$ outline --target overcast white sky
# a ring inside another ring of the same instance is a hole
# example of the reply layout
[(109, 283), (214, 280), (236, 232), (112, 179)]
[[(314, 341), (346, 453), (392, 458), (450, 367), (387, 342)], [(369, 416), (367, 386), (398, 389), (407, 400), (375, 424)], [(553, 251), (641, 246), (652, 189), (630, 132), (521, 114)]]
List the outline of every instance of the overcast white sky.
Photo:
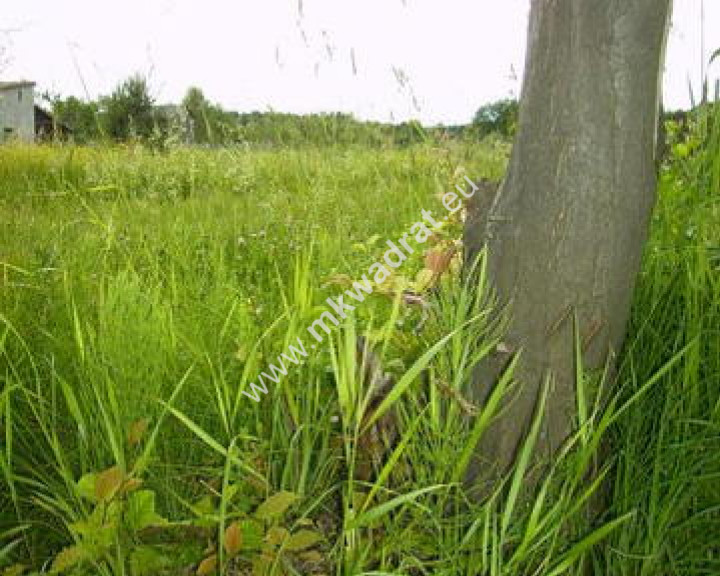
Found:
[[(529, 0), (204, 0), (22, 0), (15, 2), (4, 0), (0, 13), (0, 44), (7, 47), (12, 60), (2, 73), (2, 79), (33, 79), (41, 90), (93, 97), (110, 92), (119, 81), (136, 71), (149, 76), (156, 97), (162, 102), (178, 102), (190, 84), (200, 86), (208, 98), (238, 111), (272, 110), (296, 112), (335, 111), (353, 112), (357, 117), (399, 121), (413, 116), (427, 123), (468, 122), (481, 103), (518, 94), (524, 58)], [(667, 109), (689, 106), (688, 78), (697, 92), (701, 70), (701, 0), (675, 0), (675, 11), (666, 66), (665, 99)], [(720, 45), (720, 0), (705, 0), (705, 62)], [(720, 60), (710, 70), (712, 79), (720, 76)]]

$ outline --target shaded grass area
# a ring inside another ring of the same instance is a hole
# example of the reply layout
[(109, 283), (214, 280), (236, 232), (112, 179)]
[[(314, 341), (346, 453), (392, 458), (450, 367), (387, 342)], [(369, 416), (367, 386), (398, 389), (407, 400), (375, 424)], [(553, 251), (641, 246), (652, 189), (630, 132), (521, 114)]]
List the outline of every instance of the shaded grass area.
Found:
[[(0, 461), (0, 567), (74, 574), (353, 574), (583, 574), (708, 574), (718, 570), (720, 412), (720, 226), (716, 118), (700, 128), (714, 135), (693, 154), (679, 154), (664, 168), (659, 205), (637, 292), (631, 334), (617, 383), (589, 374), (578, 385), (588, 390), (578, 433), (532, 491), (525, 484), (533, 465), (534, 427), (509, 479), (485, 500), (462, 483), (473, 450), (493, 415), (492, 405), (480, 411), (465, 400), (471, 367), (496, 344), (499, 332), (477, 287), (449, 278), (428, 299), (432, 313), (421, 333), (414, 332), (421, 314), (389, 293), (373, 295), (337, 333), (256, 403), (240, 394), (321, 312), (324, 299), (342, 290), (332, 280), (344, 274), (355, 278), (383, 253), (383, 240), (399, 238), (425, 209), (441, 210), (437, 194), (451, 189), (463, 176), (500, 178), (509, 150), (500, 143), (400, 149), (176, 150), (157, 155), (139, 148), (2, 148), (0, 155), (0, 415), (4, 431)], [(386, 406), (398, 430), (394, 444), (385, 447), (370, 410), (375, 383), (363, 376), (355, 345), (363, 333), (397, 385)], [(402, 289), (424, 268), (423, 254), (417, 252), (389, 284)], [(601, 514), (589, 512), (603, 484), (610, 506)], [(607, 398), (589, 393), (599, 387), (612, 390)], [(514, 384), (509, 370), (498, 393)]]
[(661, 171), (660, 195), (635, 300), (630, 341), (625, 352), (621, 374), (627, 398), (637, 393), (655, 370), (680, 350), (686, 349), (681, 362), (620, 417), (613, 439), (617, 461), (612, 499), (616, 510), (635, 510), (632, 524), (612, 537), (611, 573), (621, 574), (713, 574), (720, 570), (720, 493), (717, 488), (720, 475), (720, 315), (720, 116), (716, 106), (705, 109), (691, 121), (689, 139), (674, 144), (672, 159)]

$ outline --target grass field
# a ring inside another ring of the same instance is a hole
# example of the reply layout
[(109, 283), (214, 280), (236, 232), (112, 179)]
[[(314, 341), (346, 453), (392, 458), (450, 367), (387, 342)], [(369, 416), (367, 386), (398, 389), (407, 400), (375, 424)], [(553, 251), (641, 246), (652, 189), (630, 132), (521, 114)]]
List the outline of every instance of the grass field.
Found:
[[(399, 238), (426, 208), (441, 210), (438, 197), (465, 177), (500, 179), (510, 150), (500, 141), (376, 150), (362, 148), (179, 150), (156, 153), (140, 148), (0, 147), (0, 403), (0, 574), (297, 574), (584, 574), (720, 574), (720, 279), (720, 115), (700, 122), (689, 142), (678, 144), (661, 175), (660, 198), (636, 296), (631, 331), (617, 381), (590, 373), (578, 384), (588, 391), (587, 420), (544, 479), (530, 488), (523, 478), (532, 473), (534, 428), (511, 476), (484, 500), (462, 482), (473, 451), (493, 411), (478, 411), (466, 401), (468, 376), (473, 363), (492, 347), (498, 334), (476, 289), (448, 276), (429, 299), (429, 319), (419, 332), (420, 312), (392, 295), (416, 284), (425, 264), (418, 252), (331, 337), (257, 403), (242, 395), (261, 370), (301, 334), (347, 277), (355, 278), (382, 254), (385, 239)], [(398, 385), (383, 407), (392, 408), (399, 435), (389, 452), (372, 444), (366, 419), (368, 384), (358, 375), (355, 340), (364, 332)], [(433, 240), (445, 245), (459, 236), (459, 224), (451, 224)]]

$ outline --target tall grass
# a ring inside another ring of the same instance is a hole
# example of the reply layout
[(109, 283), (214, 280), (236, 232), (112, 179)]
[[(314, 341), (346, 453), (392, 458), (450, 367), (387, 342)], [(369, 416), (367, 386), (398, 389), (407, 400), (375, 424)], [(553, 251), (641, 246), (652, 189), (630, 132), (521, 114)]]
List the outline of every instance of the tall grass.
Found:
[[(483, 409), (467, 401), (470, 369), (497, 344), (502, 327), (492, 322), (484, 292), (484, 259), (472, 279), (447, 278), (427, 298), (427, 319), (394, 294), (377, 294), (257, 404), (242, 394), (263, 368), (306, 331), (343, 274), (355, 277), (383, 252), (379, 238), (398, 238), (426, 207), (438, 209), (437, 196), (464, 176), (498, 178), (503, 171), (507, 149), (501, 146), (414, 147), (402, 150), (174, 150), (159, 155), (137, 148), (3, 148), (0, 152), (0, 418), (3, 427), (0, 472), (0, 564), (27, 573), (118, 574), (244, 573), (263, 574), (697, 574), (717, 571), (718, 503), (720, 381), (718, 201), (718, 114), (706, 118), (707, 141), (665, 168), (657, 214), (636, 299), (631, 333), (617, 380), (578, 371), (578, 429), (548, 470), (536, 470), (532, 455), (540, 424), (537, 419), (508, 479), (483, 495), (464, 482), (477, 445), (498, 408), (500, 395), (516, 385), (510, 365), (496, 394)], [(376, 404), (355, 345), (361, 335), (396, 383), (392, 393)], [(425, 264), (418, 253), (399, 272), (393, 284), (402, 288)], [(394, 440), (387, 443), (381, 427), (387, 416), (394, 420)]]

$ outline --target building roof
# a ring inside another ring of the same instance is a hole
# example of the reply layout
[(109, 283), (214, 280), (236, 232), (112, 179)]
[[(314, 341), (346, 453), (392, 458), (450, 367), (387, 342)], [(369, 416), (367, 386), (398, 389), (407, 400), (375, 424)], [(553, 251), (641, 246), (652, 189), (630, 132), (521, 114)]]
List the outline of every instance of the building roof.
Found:
[(7, 90), (28, 87), (35, 86), (36, 83), (32, 81), (20, 80), (22, 81), (14, 81), (4, 82), (0, 81), (0, 90)]

